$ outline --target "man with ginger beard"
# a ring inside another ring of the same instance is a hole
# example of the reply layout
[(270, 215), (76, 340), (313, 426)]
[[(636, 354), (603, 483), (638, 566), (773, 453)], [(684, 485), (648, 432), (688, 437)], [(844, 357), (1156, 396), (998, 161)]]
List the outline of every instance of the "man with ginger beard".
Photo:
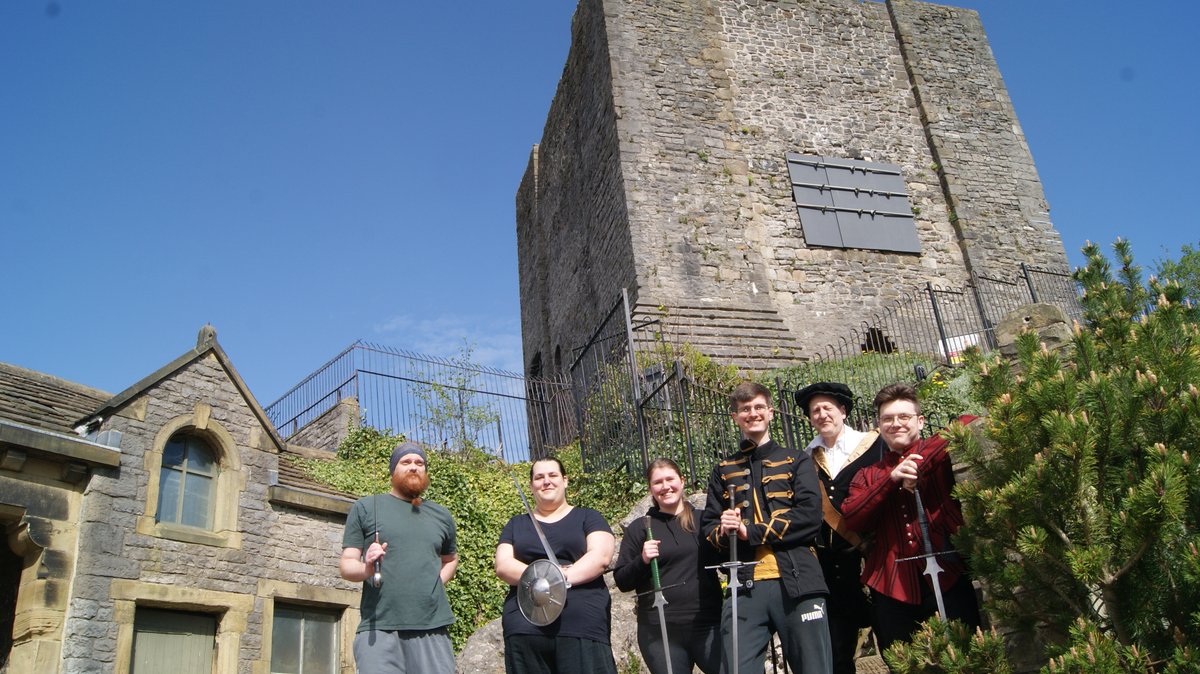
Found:
[[(429, 485), (425, 451), (415, 442), (404, 442), (393, 450), (390, 462), (391, 491), (365, 497), (354, 503), (346, 522), (339, 568), (342, 578), (364, 584), (360, 606), (361, 617), (353, 647), (358, 674), (453, 673), (456, 666), (447, 627), (455, 621), (444, 587), (454, 575), (458, 564), (455, 521), (444, 507), (421, 497)], [(377, 587), (373, 580), (377, 560), (380, 564), (381, 580)]]

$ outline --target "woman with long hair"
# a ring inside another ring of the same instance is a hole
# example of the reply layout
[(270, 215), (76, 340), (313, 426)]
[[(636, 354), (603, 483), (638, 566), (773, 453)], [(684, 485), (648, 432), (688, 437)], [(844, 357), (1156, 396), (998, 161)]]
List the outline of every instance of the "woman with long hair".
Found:
[[(648, 465), (646, 476), (654, 503), (647, 512), (648, 520), (637, 519), (626, 529), (614, 571), (614, 581), (622, 591), (637, 590), (637, 638), (643, 660), (652, 674), (666, 674), (668, 656), (672, 671), (678, 674), (693, 671), (693, 664), (706, 674), (717, 674), (721, 669), (722, 656), (719, 629), (722, 598), (719, 581), (715, 571), (703, 568), (708, 564), (720, 563), (709, 545), (701, 543), (696, 513), (686, 497), (683, 475), (678, 465), (670, 459), (660, 457)], [(668, 648), (664, 649), (658, 611), (655, 607), (651, 565), (657, 559), (663, 596), (667, 601), (664, 612), (666, 618)]]

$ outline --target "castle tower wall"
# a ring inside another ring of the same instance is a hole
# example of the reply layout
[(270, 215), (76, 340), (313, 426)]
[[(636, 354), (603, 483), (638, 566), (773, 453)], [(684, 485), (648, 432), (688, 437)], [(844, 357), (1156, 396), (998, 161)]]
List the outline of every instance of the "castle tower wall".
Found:
[[(977, 15), (973, 11), (901, 0), (883, 4), (845, 0), (582, 0), (576, 14), (573, 46), (535, 158), (536, 193), (531, 194), (528, 171), (519, 196), (518, 223), (526, 362), (552, 345), (580, 346), (627, 281), (639, 305), (720, 312), (752, 308), (755, 316), (783, 321), (799, 349), (815, 350), (902, 295), (923, 285), (962, 286), (970, 272), (1009, 275), (1022, 263), (1066, 268), (1062, 243), (1049, 221), (1038, 175)], [(809, 244), (789, 179), (788, 153), (899, 166), (919, 253)], [(761, 327), (752, 316), (735, 328), (748, 334)], [(720, 359), (737, 363), (740, 355), (722, 352)], [(567, 138), (593, 150), (566, 147)]]
[(621, 149), (611, 87), (613, 80), (602, 5), (589, 0), (581, 3), (573, 19), (571, 48), (540, 142), (535, 146), (517, 194), (518, 261), (525, 365), (528, 372), (535, 360), (541, 361), (544, 374), (565, 369), (571, 365), (573, 349), (581, 345), (616, 299), (622, 287), (633, 287), (636, 280), (628, 223), (628, 200), (622, 175)]

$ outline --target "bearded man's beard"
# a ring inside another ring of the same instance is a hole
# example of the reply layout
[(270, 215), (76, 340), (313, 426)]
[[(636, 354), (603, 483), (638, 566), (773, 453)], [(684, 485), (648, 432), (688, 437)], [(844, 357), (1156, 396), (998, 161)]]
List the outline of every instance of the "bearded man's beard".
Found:
[(392, 485), (405, 500), (411, 501), (412, 505), (419, 506), (423, 500), (420, 497), (429, 485), (429, 479), (427, 474), (415, 473), (405, 473), (398, 476), (394, 474), (391, 479)]

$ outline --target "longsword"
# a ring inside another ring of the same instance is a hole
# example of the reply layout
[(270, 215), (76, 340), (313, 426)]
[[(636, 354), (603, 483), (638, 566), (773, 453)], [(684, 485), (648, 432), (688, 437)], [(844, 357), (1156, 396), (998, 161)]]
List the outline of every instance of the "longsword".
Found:
[[(653, 605), (657, 610), (660, 623), (665, 662), (668, 674), (673, 674), (668, 638), (667, 625), (665, 614), (665, 607), (668, 603), (663, 594), (657, 557), (650, 560), (650, 565), (654, 595)], [(651, 527), (652, 519), (650, 515), (645, 515), (643, 519), (646, 527), (646, 541), (655, 541)]]
[[(730, 590), (731, 624), (731, 664), (729, 671), (733, 674), (738, 674), (739, 666), (738, 609), (737, 602), (739, 588), (743, 587), (738, 574), (739, 569), (744, 566), (751, 566), (759, 562), (739, 562), (737, 553), (738, 541), (738, 533), (735, 529), (729, 533), (730, 560), (721, 564), (705, 567), (709, 569), (726, 569), (729, 575), (728, 586)], [(735, 485), (730, 481), (728, 490), (730, 511), (737, 508)]]
[(946, 615), (942, 591), (940, 586), (939, 575), (945, 571), (938, 563), (936, 559), (936, 555), (953, 554), (954, 550), (937, 552), (933, 551), (929, 533), (928, 519), (919, 490), (914, 485), (913, 492), (915, 496), (919, 527), (921, 532), (925, 554), (898, 559), (895, 563), (925, 559), (926, 563), (923, 574), (930, 576), (936, 601), (938, 614), (945, 621)]
[[(381, 558), (377, 558), (373, 563), (373, 573), (370, 579), (371, 584), (375, 588), (380, 588), (382, 583), (382, 575)], [(374, 541), (377, 545), (379, 541), (378, 512), (378, 495), (374, 495), (372, 499), (374, 518)]]

